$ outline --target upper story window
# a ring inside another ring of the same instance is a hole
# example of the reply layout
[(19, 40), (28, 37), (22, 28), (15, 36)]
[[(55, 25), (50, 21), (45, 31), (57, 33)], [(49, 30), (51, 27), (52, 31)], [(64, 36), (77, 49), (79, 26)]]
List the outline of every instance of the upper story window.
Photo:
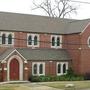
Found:
[(52, 35), (51, 38), (51, 47), (54, 48), (61, 48), (62, 46), (62, 36), (56, 35)]
[(57, 66), (56, 70), (57, 68), (56, 72), (57, 70), (57, 75), (63, 75), (67, 73), (68, 67), (68, 62), (57, 62)]
[(4, 34), (3, 33), (1, 37), (2, 41), (2, 44), (6, 44), (6, 35)]
[(28, 37), (28, 45), (32, 45), (32, 36), (30, 34)]
[(12, 44), (12, 38), (13, 40), (12, 35), (13, 34), (9, 34), (8, 37), (8, 44)]
[(45, 75), (45, 63), (43, 62), (33, 62), (32, 65), (32, 75), (37, 76), (41, 75)]
[(14, 33), (8, 32), (0, 32), (0, 44), (7, 45), (13, 45), (14, 43)]
[(90, 35), (87, 41), (88, 47), (90, 47)]
[(27, 34), (27, 46), (38, 47), (39, 47), (39, 35), (37, 34)]

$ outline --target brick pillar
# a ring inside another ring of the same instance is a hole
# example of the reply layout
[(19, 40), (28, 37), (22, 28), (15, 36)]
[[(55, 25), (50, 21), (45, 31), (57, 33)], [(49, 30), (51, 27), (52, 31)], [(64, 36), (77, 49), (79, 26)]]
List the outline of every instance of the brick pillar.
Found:
[(28, 80), (29, 79), (28, 74), (28, 62), (26, 61), (24, 61), (24, 80)]
[(2, 73), (3, 81), (7, 81), (7, 65), (6, 61), (2, 63)]

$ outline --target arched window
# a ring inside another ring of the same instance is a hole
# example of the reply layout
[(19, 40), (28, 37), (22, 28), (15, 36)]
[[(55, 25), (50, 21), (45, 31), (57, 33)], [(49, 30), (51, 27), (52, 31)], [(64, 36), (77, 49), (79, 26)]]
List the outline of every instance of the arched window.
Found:
[(32, 37), (31, 34), (28, 38), (28, 45), (32, 45)]
[(57, 46), (60, 46), (60, 37), (57, 37)]
[(8, 36), (8, 44), (12, 44), (12, 35), (10, 33)]
[(63, 64), (63, 73), (66, 73), (66, 64)]
[(39, 67), (39, 74), (43, 74), (43, 64), (40, 64)]
[(34, 64), (33, 69), (33, 73), (36, 74), (37, 74), (37, 64)]
[(58, 73), (61, 73), (61, 64), (58, 64)]
[(88, 39), (88, 47), (90, 47), (90, 36)]
[(52, 37), (52, 46), (55, 46), (55, 37)]
[(6, 42), (6, 38), (5, 34), (2, 34), (2, 44), (5, 44)]
[(38, 44), (38, 40), (36, 35), (34, 38), (34, 45), (37, 45)]

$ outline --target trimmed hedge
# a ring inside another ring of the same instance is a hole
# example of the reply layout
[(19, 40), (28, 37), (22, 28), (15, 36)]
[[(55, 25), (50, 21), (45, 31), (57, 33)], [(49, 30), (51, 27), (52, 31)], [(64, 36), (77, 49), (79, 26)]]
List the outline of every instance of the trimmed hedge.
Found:
[(31, 76), (31, 78), (29, 80), (32, 82), (42, 82), (55, 81), (77, 81), (84, 80), (83, 76), (73, 76), (63, 75), (61, 76)]

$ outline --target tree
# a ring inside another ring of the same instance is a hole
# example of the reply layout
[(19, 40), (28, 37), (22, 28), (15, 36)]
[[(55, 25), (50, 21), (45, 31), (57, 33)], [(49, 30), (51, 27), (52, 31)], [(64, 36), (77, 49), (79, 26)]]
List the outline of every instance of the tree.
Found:
[(70, 16), (72, 12), (73, 13), (76, 13), (77, 10), (78, 9), (71, 4), (71, 0), (45, 0), (43, 1), (39, 4), (37, 4), (35, 0), (33, 0), (33, 3), (34, 5), (36, 7), (31, 10), (39, 9), (42, 9), (48, 16), (53, 17), (65, 18), (66, 16)]

